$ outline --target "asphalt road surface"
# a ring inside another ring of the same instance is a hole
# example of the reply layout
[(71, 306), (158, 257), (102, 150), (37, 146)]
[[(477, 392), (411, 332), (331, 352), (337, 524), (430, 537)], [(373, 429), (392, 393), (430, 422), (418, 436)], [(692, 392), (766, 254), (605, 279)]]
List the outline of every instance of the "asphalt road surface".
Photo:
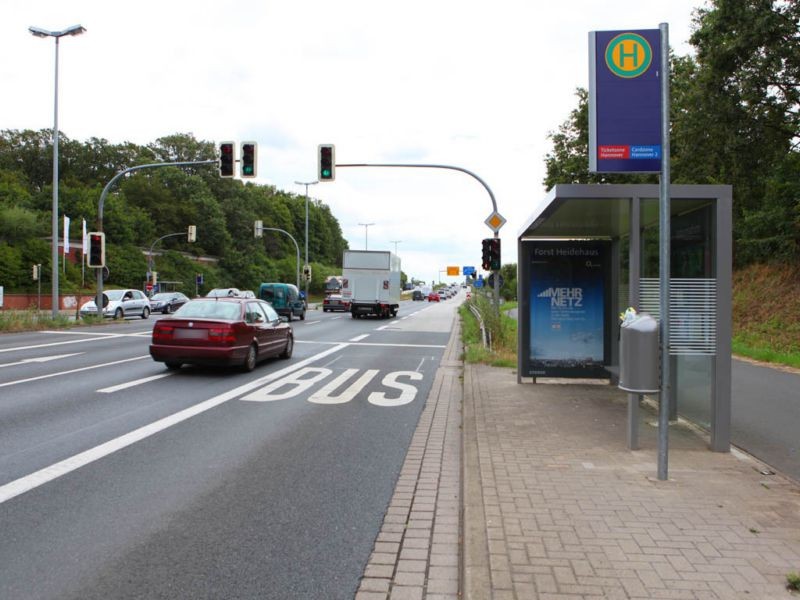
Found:
[(147, 346), (155, 317), (63, 331), (0, 335), (0, 599), (185, 598), (352, 599), (375, 539), (452, 326), (457, 299), (438, 304), (404, 301), (396, 319), (351, 319), (348, 314), (311, 311), (305, 321), (293, 321), (296, 344), (293, 358), (263, 362), (252, 373), (191, 367), (173, 373), (149, 357)]

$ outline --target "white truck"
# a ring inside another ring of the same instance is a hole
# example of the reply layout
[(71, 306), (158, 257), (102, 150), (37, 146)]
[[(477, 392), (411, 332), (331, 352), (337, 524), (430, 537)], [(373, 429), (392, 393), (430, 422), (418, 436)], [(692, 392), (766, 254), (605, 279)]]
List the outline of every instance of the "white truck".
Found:
[(366, 315), (375, 315), (380, 318), (395, 317), (399, 308), (401, 289), (401, 269), (399, 257), (388, 251), (368, 251), (346, 250), (343, 255), (342, 294), (343, 300), (350, 303), (350, 311), (353, 318), (360, 318)]

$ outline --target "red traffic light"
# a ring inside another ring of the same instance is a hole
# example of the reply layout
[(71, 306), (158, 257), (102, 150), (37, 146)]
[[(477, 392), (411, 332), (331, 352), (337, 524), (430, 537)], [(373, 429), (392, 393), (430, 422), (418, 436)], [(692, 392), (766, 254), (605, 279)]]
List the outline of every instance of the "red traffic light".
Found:
[(234, 142), (221, 142), (219, 148), (220, 149), (219, 156), (219, 171), (220, 177), (234, 177), (235, 150), (234, 152), (235, 145)]

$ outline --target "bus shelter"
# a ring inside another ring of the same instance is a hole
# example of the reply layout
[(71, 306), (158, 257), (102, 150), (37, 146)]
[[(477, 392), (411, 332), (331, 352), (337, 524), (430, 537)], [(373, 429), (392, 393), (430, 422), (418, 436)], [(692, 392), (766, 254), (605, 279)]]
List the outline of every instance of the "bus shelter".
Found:
[[(519, 302), (518, 383), (524, 378), (598, 378), (618, 382), (620, 359), (620, 315), (630, 307), (659, 319), (659, 185), (650, 184), (628, 185), (574, 184), (555, 186), (538, 205), (518, 234), (518, 298)], [(721, 185), (671, 185), (670, 190), (670, 374), (670, 417), (674, 420), (679, 414), (710, 430), (712, 451), (730, 450), (732, 266), (732, 187)]]

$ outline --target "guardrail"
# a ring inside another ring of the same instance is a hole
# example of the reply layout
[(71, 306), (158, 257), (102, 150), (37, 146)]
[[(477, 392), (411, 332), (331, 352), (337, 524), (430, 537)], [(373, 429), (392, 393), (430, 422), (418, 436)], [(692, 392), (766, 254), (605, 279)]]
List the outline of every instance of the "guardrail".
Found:
[(469, 305), (469, 309), (475, 317), (479, 325), (481, 333), (482, 343), (484, 347), (491, 349), (491, 333), (485, 326), (481, 315), (477, 308), (471, 303)]

